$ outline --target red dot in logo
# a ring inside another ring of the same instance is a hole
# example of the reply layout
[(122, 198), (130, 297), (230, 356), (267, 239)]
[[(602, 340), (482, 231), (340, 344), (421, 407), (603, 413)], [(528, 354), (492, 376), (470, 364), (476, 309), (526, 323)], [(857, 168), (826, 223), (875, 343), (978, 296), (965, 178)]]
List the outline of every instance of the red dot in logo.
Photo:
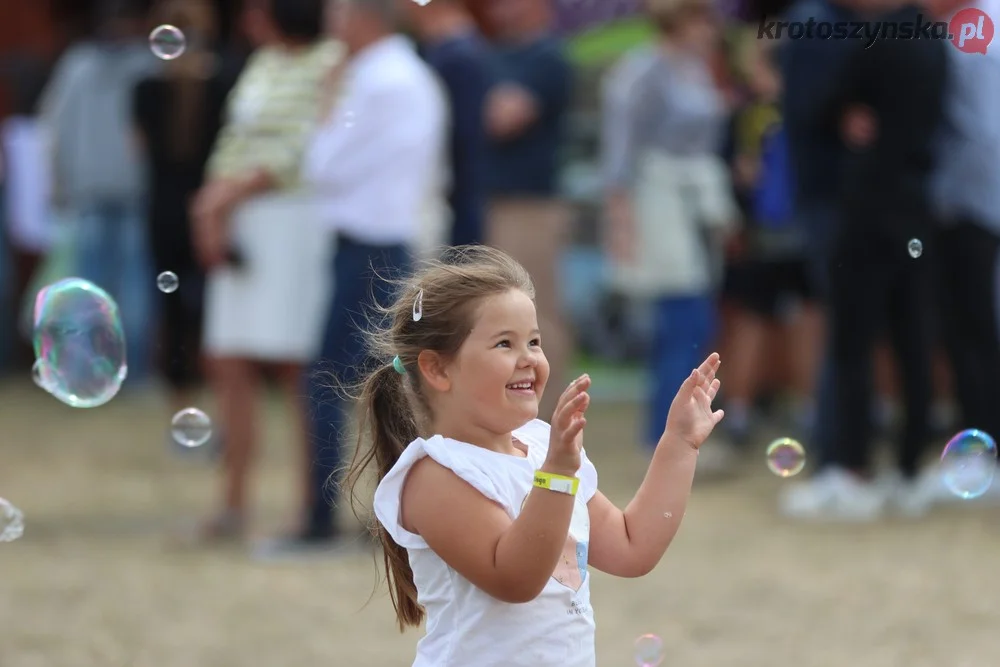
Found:
[(956, 13), (949, 22), (949, 31), (953, 45), (961, 51), (967, 53), (977, 53), (985, 55), (994, 35), (994, 24), (989, 15), (977, 8), (966, 8)]

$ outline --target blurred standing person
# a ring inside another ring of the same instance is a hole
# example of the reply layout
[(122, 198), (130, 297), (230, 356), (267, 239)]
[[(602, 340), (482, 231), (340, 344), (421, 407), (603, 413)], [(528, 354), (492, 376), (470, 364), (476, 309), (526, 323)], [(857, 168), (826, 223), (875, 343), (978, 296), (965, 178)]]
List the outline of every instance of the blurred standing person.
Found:
[[(933, 140), (943, 119), (948, 43), (942, 40), (883, 40), (872, 50), (857, 42), (829, 98), (816, 101), (829, 123), (840, 126), (853, 151), (844, 163), (839, 220), (830, 241), (829, 270), (829, 321), (831, 360), (835, 366), (832, 464), (813, 480), (793, 488), (782, 499), (782, 510), (791, 517), (869, 520), (880, 516), (888, 501), (905, 514), (920, 515), (930, 500), (916, 481), (920, 459), (929, 438), (929, 415), (931, 404), (931, 315), (928, 302), (933, 296), (932, 248), (924, 248), (925, 255), (916, 259), (908, 253), (908, 240), (928, 238), (933, 228), (929, 189), (934, 166)], [(888, 331), (901, 379), (905, 416), (895, 468), (900, 479), (884, 485), (874, 482), (872, 466), (872, 354), (883, 326)], [(899, 23), (919, 22), (921, 9), (905, 0), (872, 0), (869, 19)]]
[[(606, 233), (616, 282), (623, 293), (650, 300), (654, 305), (654, 335), (650, 365), (653, 386), (649, 401), (644, 445), (654, 448), (676, 388), (686, 379), (716, 335), (716, 292), (720, 282), (722, 245), (739, 216), (725, 162), (719, 154), (727, 121), (726, 104), (709, 67), (717, 44), (717, 24), (709, 0), (650, 0), (646, 5), (658, 33), (656, 42), (626, 55), (608, 74), (603, 92), (602, 149), (606, 199)], [(708, 465), (711, 471), (728, 466), (727, 450), (714, 446), (720, 457)]]
[(145, 79), (138, 84), (133, 96), (133, 112), (136, 129), (150, 161), (150, 191), (147, 214), (154, 270), (157, 275), (169, 271), (178, 276), (179, 286), (175, 293), (159, 294), (160, 365), (171, 391), (171, 407), (174, 412), (195, 404), (193, 393), (199, 381), (204, 273), (195, 259), (187, 204), (202, 184), (205, 167), (221, 123), (222, 110), (231, 79), (215, 50), (218, 26), (214, 8), (205, 0), (168, 0), (155, 11), (156, 23), (175, 25), (185, 34), (186, 50), (182, 57), (166, 63), (162, 75)]
[(96, 38), (71, 47), (57, 64), (42, 103), (42, 118), (52, 145), (53, 202), (73, 225), (78, 275), (106, 289), (119, 303), (128, 350), (129, 381), (142, 381), (148, 374), (151, 355), (148, 328), (155, 289), (145, 225), (141, 218), (146, 196), (146, 160), (131, 131), (130, 102), (135, 83), (159, 69), (161, 63), (153, 56), (144, 38), (145, 15), (136, 0), (107, 0), (99, 5)]
[(303, 530), (278, 547), (291, 551), (335, 544), (341, 535), (331, 505), (338, 497), (338, 474), (347, 447), (349, 407), (341, 389), (352, 387), (366, 364), (367, 354), (357, 325), (376, 305), (387, 307), (393, 298), (391, 286), (385, 279), (399, 277), (410, 269), (412, 255), (420, 245), (427, 203), (444, 200), (447, 144), (447, 98), (432, 70), (421, 60), (412, 43), (398, 33), (401, 7), (396, 0), (330, 0), (329, 28), (344, 42), (348, 54), (343, 73), (343, 88), (330, 107), (307, 153), (303, 173), (319, 198), (323, 224), (337, 235), (331, 271), (336, 290), (328, 310), (322, 350), (308, 377), (313, 429), (311, 504)]
[(820, 357), (823, 321), (815, 302), (817, 291), (814, 274), (806, 259), (806, 234), (793, 209), (793, 177), (788, 152), (787, 134), (779, 108), (782, 84), (774, 59), (774, 44), (754, 39), (745, 55), (747, 84), (752, 98), (734, 115), (731, 134), (733, 178), (739, 200), (745, 201), (747, 223), (738, 244), (740, 252), (727, 269), (725, 292), (734, 305), (733, 332), (726, 374), (726, 398), (727, 430), (737, 443), (746, 442), (751, 432), (751, 414), (771, 323), (777, 322), (787, 327), (791, 344), (786, 354), (792, 368), (793, 415), (796, 427), (804, 431), (812, 427), (814, 408), (812, 398), (816, 380), (816, 364)]
[(208, 272), (205, 299), (204, 347), (224, 429), (224, 508), (203, 527), (201, 537), (241, 537), (247, 513), (247, 484), (258, 433), (258, 404), (263, 371), (272, 369), (289, 405), (302, 458), (302, 478), (306, 478), (309, 461), (307, 419), (301, 389), (301, 369), (318, 351), (328, 284), (325, 273), (327, 242), (318, 222), (314, 199), (300, 182), (301, 163), (308, 138), (318, 122), (323, 82), (340, 58), (341, 46), (322, 39), (323, 0), (252, 0), (245, 22), (261, 45), (250, 58), (227, 101), (225, 121), (207, 166), (207, 181), (194, 199), (192, 211), (196, 255)]
[[(793, 194), (794, 214), (805, 230), (807, 260), (820, 303), (826, 318), (829, 239), (837, 223), (841, 170), (847, 151), (837, 126), (824, 122), (814, 100), (827, 98), (851, 54), (851, 40), (783, 39), (777, 52), (783, 85), (781, 112), (787, 135), (790, 161), (794, 175)], [(819, 452), (817, 472), (829, 465), (833, 449), (833, 367), (826, 341), (824, 345), (816, 393), (816, 412), (809, 450)], [(797, 0), (789, 10), (785, 20), (803, 22), (850, 23), (860, 19), (856, 6), (863, 0)]]
[[(549, 33), (552, 11), (546, 0), (489, 0), (488, 13), (499, 37), (495, 53), (497, 82), (487, 96), (485, 114), (486, 128), (490, 138), (489, 174), (486, 242), (510, 254), (528, 270), (534, 281), (539, 322), (544, 338), (543, 345), (551, 367), (551, 382), (560, 385), (570, 362), (572, 339), (564, 321), (559, 283), (560, 260), (571, 234), (572, 208), (559, 198), (559, 153), (573, 89), (573, 72), (559, 41)], [(548, 420), (559, 396), (552, 392), (542, 397), (538, 416)]]
[(448, 198), (452, 217), (450, 244), (454, 246), (481, 243), (484, 231), (487, 137), (483, 123), (485, 98), (493, 80), (490, 47), (478, 30), (473, 18), (461, 0), (436, 0), (423, 6), (413, 2), (408, 3), (410, 21), (420, 41), (423, 56), (442, 80), (449, 98), (451, 125), (449, 141), (450, 145), (451, 182)]
[[(943, 226), (931, 243), (941, 270), (942, 322), (955, 378), (955, 388), (962, 418), (962, 428), (976, 428), (1000, 438), (1000, 402), (993, 387), (1000, 374), (1000, 192), (1000, 70), (1000, 51), (994, 44), (982, 55), (949, 48), (950, 74), (947, 91), (946, 119), (938, 151), (938, 166), (934, 184), (934, 198)], [(951, 0), (934, 0), (929, 3), (932, 12), (946, 21), (958, 10), (967, 7), (980, 10), (995, 21), (1000, 20), (1000, 4), (995, 0), (968, 3)]]

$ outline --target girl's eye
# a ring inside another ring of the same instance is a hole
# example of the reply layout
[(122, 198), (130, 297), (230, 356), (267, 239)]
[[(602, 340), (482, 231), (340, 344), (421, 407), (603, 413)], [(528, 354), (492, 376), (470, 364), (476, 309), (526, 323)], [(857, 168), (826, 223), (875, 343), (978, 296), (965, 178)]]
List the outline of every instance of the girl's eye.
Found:
[(509, 348), (511, 346), (510, 341), (505, 339), (497, 343), (495, 347), (507, 347)]
[(539, 338), (535, 338), (530, 341), (529, 345), (534, 346), (540, 346), (540, 340)]

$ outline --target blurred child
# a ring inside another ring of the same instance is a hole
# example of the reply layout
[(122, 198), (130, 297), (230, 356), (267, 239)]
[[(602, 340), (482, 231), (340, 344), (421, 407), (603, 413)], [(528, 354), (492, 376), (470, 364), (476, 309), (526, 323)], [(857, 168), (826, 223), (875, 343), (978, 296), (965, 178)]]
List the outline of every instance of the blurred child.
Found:
[(533, 300), (533, 285), (525, 269), (504, 253), (482, 245), (460, 247), (407, 282), (386, 314), (385, 328), (368, 335), (378, 364), (360, 391), (361, 438), (348, 480), (353, 490), (368, 466), (374, 463), (379, 481), (373, 504), (392, 598), (401, 630), (426, 620), (426, 635), (418, 642), (415, 665), (475, 667), (550, 664), (565, 667), (591, 667), (595, 664), (594, 617), (590, 602), (588, 565), (613, 575), (638, 578), (654, 569), (677, 531), (689, 497), (699, 448), (724, 415), (710, 406), (718, 390), (719, 355), (713, 354), (688, 376), (675, 398), (645, 480), (624, 512), (598, 491), (598, 475), (582, 447), (591, 378), (580, 376), (559, 397), (551, 425), (536, 418), (549, 373)]
[(805, 231), (792, 214), (792, 177), (785, 134), (778, 106), (783, 86), (773, 59), (773, 43), (750, 39), (746, 77), (751, 99), (735, 114), (732, 140), (734, 185), (746, 211), (747, 223), (737, 256), (729, 268), (726, 291), (734, 310), (726, 382), (727, 428), (737, 442), (746, 439), (750, 432), (752, 404), (764, 371), (772, 371), (758, 366), (765, 356), (773, 324), (781, 324), (788, 336), (787, 350), (796, 424), (802, 430), (809, 428), (813, 415), (812, 395), (821, 342), (822, 322), (807, 262)]

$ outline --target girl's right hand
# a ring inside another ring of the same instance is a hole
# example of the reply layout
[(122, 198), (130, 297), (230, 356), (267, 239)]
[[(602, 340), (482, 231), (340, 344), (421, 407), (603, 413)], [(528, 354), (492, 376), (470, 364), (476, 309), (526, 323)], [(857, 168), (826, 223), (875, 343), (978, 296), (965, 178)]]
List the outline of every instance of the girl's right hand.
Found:
[(583, 429), (586, 424), (585, 413), (591, 400), (587, 391), (591, 382), (589, 376), (584, 374), (571, 383), (561, 396), (554, 411), (551, 426), (548, 453), (542, 469), (546, 472), (572, 477), (576, 475), (581, 465), (582, 438)]

